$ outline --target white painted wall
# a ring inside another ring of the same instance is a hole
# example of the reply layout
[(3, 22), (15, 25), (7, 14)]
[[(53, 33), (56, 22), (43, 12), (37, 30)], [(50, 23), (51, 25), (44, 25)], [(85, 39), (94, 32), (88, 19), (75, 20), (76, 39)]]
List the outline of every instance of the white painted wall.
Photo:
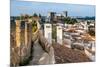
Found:
[(62, 27), (61, 26), (57, 26), (57, 43), (61, 44), (62, 46)]
[(52, 25), (48, 23), (44, 24), (44, 35), (47, 40), (51, 45), (52, 43)]

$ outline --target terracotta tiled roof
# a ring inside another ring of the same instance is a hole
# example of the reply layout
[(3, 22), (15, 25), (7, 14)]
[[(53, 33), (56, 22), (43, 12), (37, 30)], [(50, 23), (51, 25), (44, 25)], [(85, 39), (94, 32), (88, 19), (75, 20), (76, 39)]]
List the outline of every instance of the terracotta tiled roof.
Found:
[(66, 30), (68, 32), (78, 32), (73, 28)]
[(95, 38), (89, 35), (89, 34), (85, 34), (81, 36), (81, 38), (87, 41), (95, 41)]

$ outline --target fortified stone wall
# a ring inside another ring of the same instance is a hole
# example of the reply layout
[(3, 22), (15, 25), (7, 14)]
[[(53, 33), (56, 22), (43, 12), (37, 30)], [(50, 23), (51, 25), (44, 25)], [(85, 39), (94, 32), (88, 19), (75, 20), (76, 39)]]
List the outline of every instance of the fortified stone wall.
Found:
[[(34, 52), (38, 53), (37, 52), (36, 50), (35, 52), (34, 49), (35, 48), (31, 47), (38, 44), (34, 44), (38, 39), (38, 43), (41, 45), (39, 46), (43, 48), (42, 49), (44, 52), (42, 56), (41, 55), (39, 61), (38, 59), (39, 63), (37, 64), (53, 64), (55, 63), (54, 50), (51, 44), (49, 43), (48, 42), (43, 35), (43, 33), (40, 29), (40, 26), (38, 21), (36, 21), (37, 25), (37, 30), (34, 32), (32, 32), (32, 21), (24, 22), (26, 21), (22, 20), (24, 21), (18, 20), (15, 21), (15, 25), (14, 27), (16, 28), (10, 28), (14, 30), (11, 30), (11, 36), (10, 34), (11, 38), (10, 40), (11, 42), (11, 65), (15, 66), (18, 65), (24, 65), (29, 63), (29, 61), (31, 54), (32, 54), (33, 60), (34, 59), (37, 59), (35, 58), (34, 57), (36, 55), (33, 55), (34, 53)], [(44, 60), (40, 60), (44, 57), (46, 58)], [(30, 52), (32, 52), (33, 50), (33, 53), (33, 54)]]
[(11, 30), (11, 36), (10, 34), (11, 38), (10, 37), (11, 45), (11, 65), (18, 65), (22, 64), (20, 65), (27, 63), (27, 60), (30, 56), (31, 48), (30, 50), (31, 46), (32, 38), (31, 39), (32, 36), (31, 31), (32, 33), (31, 27), (31, 23), (28, 23), (24, 21), (16, 20), (15, 22), (15, 26), (14, 30)]

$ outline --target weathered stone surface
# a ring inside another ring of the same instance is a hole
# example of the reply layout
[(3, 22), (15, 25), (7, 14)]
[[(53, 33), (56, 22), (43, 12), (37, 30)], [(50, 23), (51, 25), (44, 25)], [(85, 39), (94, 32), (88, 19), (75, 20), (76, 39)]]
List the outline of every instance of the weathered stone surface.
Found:
[(38, 42), (38, 40), (36, 40), (33, 45), (33, 48), (34, 52), (32, 54), (33, 58), (31, 62), (30, 63), (31, 65), (36, 64), (34, 65), (39, 64), (39, 60), (44, 53), (46, 53), (42, 48)]
[(41, 31), (39, 31), (39, 42), (42, 48), (47, 52), (51, 51), (50, 50), (50, 46), (51, 46), (48, 42), (44, 37)]
[[(24, 28), (26, 27), (22, 25), (24, 24), (20, 25), (20, 21), (17, 21), (17, 25), (16, 23), (17, 26), (16, 27), (15, 29), (16, 29), (16, 31), (16, 32), (15, 31), (14, 29), (12, 32), (11, 30), (11, 65), (24, 65), (27, 61), (30, 56), (31, 48), (31, 38), (32, 40), (31, 36), (32, 38), (31, 31), (31, 23), (27, 23), (29, 24), (25, 26), (27, 26), (27, 28)], [(25, 44), (25, 37), (27, 40), (27, 44)], [(26, 36), (25, 33), (25, 32), (27, 32)], [(16, 34), (15, 36), (14, 34), (15, 32)], [(25, 23), (26, 23), (26, 22), (25, 21)], [(21, 26), (22, 26), (22, 27), (21, 28)], [(16, 28), (17, 28), (19, 29), (17, 29)], [(17, 36), (17, 34), (18, 34), (18, 35)], [(19, 43), (20, 43), (20, 44), (19, 45)]]
[[(39, 43), (38, 40), (36, 40), (33, 45), (33, 49), (34, 51), (32, 55), (33, 55), (33, 57), (32, 61), (30, 61), (29, 65), (40, 65), (43, 64), (41, 65), (48, 64), (54, 64), (55, 63), (54, 52), (53, 47), (50, 47), (50, 51), (48, 52), (47, 53)], [(44, 45), (45, 45), (45, 44), (44, 43)]]
[[(38, 30), (37, 28), (36, 32), (33, 33), (32, 30), (32, 25), (33, 24), (29, 23), (24, 22), (26, 23), (23, 22), (20, 26), (20, 21), (18, 26), (17, 26), (20, 31), (16, 32), (14, 31), (16, 30), (11, 31), (11, 66), (17, 66), (28, 65), (29, 63), (29, 65), (33, 64), (31, 65), (36, 64), (54, 64), (55, 62), (54, 51), (52, 46), (50, 46), (50, 45), (47, 41), (43, 36), (42, 32), (39, 31), (40, 26), (39, 28), (38, 26)], [(28, 27), (26, 27), (22, 25), (26, 25)], [(16, 35), (14, 35), (12, 34), (16, 33)], [(18, 34), (20, 35), (17, 36), (17, 34)], [(28, 40), (27, 41), (27, 42), (24, 41)], [(20, 44), (17, 44), (19, 43), (20, 41)], [(31, 56), (32, 60), (30, 58)], [(16, 42), (17, 39), (17, 43)], [(23, 27), (20, 27), (21, 26)]]
[(55, 60), (54, 49), (53, 47), (50, 47), (49, 58), (50, 58), (49, 62), (50, 60), (49, 64), (55, 64)]

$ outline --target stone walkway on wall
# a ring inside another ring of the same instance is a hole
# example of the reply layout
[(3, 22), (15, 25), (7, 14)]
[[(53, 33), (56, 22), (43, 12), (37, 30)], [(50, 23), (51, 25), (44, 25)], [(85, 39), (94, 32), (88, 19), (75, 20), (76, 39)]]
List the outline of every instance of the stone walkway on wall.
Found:
[[(38, 42), (38, 39), (33, 45), (33, 58), (31, 62), (29, 63), (31, 64), (35, 65), (33, 64), (39, 64), (39, 61), (42, 55), (45, 54), (45, 56), (49, 57), (48, 56), (48, 55), (42, 48)], [(45, 58), (44, 57), (44, 59), (45, 59)]]
[(39, 45), (38, 41), (37, 39), (33, 45), (33, 58), (29, 63), (29, 65), (34, 65), (47, 64), (52, 64), (56, 61), (54, 61), (55, 59), (53, 58), (54, 52), (53, 54), (54, 51), (51, 47), (51, 49), (49, 53), (45, 52), (42, 48), (40, 44)]

